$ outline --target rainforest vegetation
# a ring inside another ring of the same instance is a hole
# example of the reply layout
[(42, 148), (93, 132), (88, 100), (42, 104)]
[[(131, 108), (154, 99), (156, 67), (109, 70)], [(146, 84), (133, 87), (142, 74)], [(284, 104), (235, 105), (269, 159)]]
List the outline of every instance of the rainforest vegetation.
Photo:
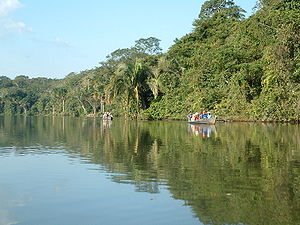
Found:
[(104, 111), (111, 111), (114, 115), (148, 119), (184, 119), (189, 111), (210, 110), (220, 118), (245, 120), (300, 121), (300, 0), (258, 0), (255, 11), (249, 18), (245, 18), (245, 11), (230, 0), (209, 0), (202, 5), (198, 18), (194, 20), (192, 32), (174, 41), (173, 45), (164, 54), (160, 46), (160, 41), (157, 37), (142, 38), (136, 41), (133, 46), (115, 51), (108, 55), (105, 61), (99, 63), (97, 67), (77, 73), (70, 73), (63, 79), (31, 78), (21, 75), (11, 79), (5, 76), (0, 76), (0, 114), (49, 115), (67, 115), (74, 116), (99, 115)]

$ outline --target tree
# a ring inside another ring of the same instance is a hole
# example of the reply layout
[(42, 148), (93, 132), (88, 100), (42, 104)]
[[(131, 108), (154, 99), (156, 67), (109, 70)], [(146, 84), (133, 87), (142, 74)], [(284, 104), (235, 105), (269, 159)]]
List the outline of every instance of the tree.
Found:
[(153, 94), (155, 100), (159, 95), (159, 94), (164, 92), (164, 83), (163, 85), (164, 80), (163, 80), (165, 73), (169, 73), (173, 71), (170, 71), (170, 62), (163, 56), (158, 59), (158, 61), (157, 65), (153, 66), (151, 69), (151, 75), (152, 76), (148, 77), (147, 83), (149, 87)]
[(132, 60), (137, 57), (138, 54), (137, 53), (136, 48), (125, 48), (123, 49), (118, 49), (113, 52), (106, 57), (108, 59), (107, 62), (107, 63), (111, 64), (111, 65), (120, 63), (121, 62), (127, 62)]
[(8, 88), (13, 86), (13, 83), (11, 79), (5, 76), (0, 76), (0, 88)]
[(96, 116), (97, 111), (97, 107), (98, 109), (101, 102), (102, 97), (104, 97), (104, 90), (103, 86), (99, 85), (98, 84), (95, 79), (91, 78), (89, 79), (88, 80), (88, 86), (85, 88), (86, 94), (84, 99), (89, 103), (93, 110), (93, 115)]
[(136, 60), (135, 63), (121, 64), (115, 74), (112, 78), (108, 86), (108, 91), (114, 99), (119, 95), (123, 95), (125, 98), (125, 106), (128, 110), (129, 105), (130, 105), (132, 100), (135, 100), (136, 111), (138, 114), (140, 107), (141, 102), (143, 107), (145, 100), (140, 98), (143, 91), (146, 85), (146, 81), (148, 76), (149, 76), (150, 72), (149, 68), (144, 65), (140, 60)]
[(233, 0), (211, 0), (207, 1), (202, 5), (199, 17), (200, 20), (205, 20), (211, 18), (216, 15), (221, 15), (226, 17), (227, 18), (233, 18), (239, 20), (243, 19), (245, 10), (236, 5), (235, 4)]
[[(275, 3), (277, 3), (283, 0), (257, 0), (256, 4), (254, 8), (255, 10), (259, 10), (267, 6), (269, 6)], [(295, 0), (290, 0), (293, 1)]]
[(19, 88), (11, 88), (13, 89), (9, 89), (5, 97), (10, 101), (15, 104), (19, 106), (23, 109), (23, 112), (26, 116), (27, 114), (27, 110), (37, 101), (38, 97), (32, 92), (26, 92), (23, 90)]
[(160, 47), (160, 40), (154, 37), (151, 37), (147, 38), (142, 38), (136, 41), (135, 42), (135, 48), (140, 52), (145, 53), (151, 55), (155, 55), (160, 54), (162, 50)]
[(14, 82), (16, 86), (20, 88), (24, 88), (29, 85), (29, 77), (24, 75), (20, 75), (20, 76), (15, 77)]
[[(62, 112), (64, 116), (65, 112), (65, 102), (67, 98), (67, 96), (68, 90), (66, 88), (60, 87), (56, 87), (58, 88), (54, 88), (52, 92), (53, 94), (54, 99), (59, 100), (57, 101), (61, 102), (62, 106)], [(53, 111), (54, 109), (54, 104), (55, 104), (53, 101)]]
[(141, 39), (135, 41), (135, 45), (132, 47), (128, 48), (118, 49), (113, 52), (106, 57), (107, 58), (107, 62), (105, 62), (99, 63), (103, 66), (108, 66), (117, 67), (119, 63), (124, 63), (133, 62), (137, 59), (145, 57), (145, 56), (154, 55), (160, 54), (162, 50), (160, 47), (160, 41), (158, 38), (152, 37), (148, 37), (150, 38), (139, 38)]

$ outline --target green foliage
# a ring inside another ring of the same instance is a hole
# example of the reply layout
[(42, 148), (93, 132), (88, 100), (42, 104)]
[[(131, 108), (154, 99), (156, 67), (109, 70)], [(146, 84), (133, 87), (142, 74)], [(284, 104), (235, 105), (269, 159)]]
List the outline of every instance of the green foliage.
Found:
[(134, 63), (120, 64), (118, 69), (110, 81), (107, 87), (107, 91), (109, 92), (113, 99), (120, 95), (124, 95), (123, 102), (124, 109), (126, 109), (126, 112), (132, 112), (131, 107), (135, 104), (135, 113), (138, 113), (141, 105), (143, 109), (146, 105), (147, 99), (143, 98), (147, 89), (146, 85), (146, 81), (150, 73), (150, 71), (148, 67), (144, 65), (142, 61), (136, 60)]
[(6, 77), (0, 77), (0, 113), (10, 114), (19, 113), (43, 114), (84, 115), (98, 115), (109, 109), (114, 115), (138, 117), (153, 119), (179, 118), (183, 119), (190, 110), (195, 111), (210, 110), (221, 118), (228, 119), (251, 119), (289, 121), (299, 121), (300, 113), (300, 12), (300, 2), (295, 0), (262, 0), (258, 1), (256, 13), (245, 20), (244, 11), (231, 0), (209, 0), (204, 3), (198, 17), (193, 24), (194, 30), (176, 41), (165, 54), (161, 54), (160, 40), (154, 37), (138, 39), (133, 46), (117, 50), (108, 55), (106, 61), (100, 63), (98, 67), (78, 73), (71, 73), (62, 80), (52, 80), (44, 78), (37, 78), (29, 79), (26, 75), (19, 76), (12, 80)]
[(222, 16), (226, 18), (234, 18), (238, 20), (240, 20), (244, 18), (244, 17), (243, 13), (246, 11), (235, 5), (234, 1), (230, 0), (210, 0), (208, 1), (207, 1), (202, 5), (201, 10), (199, 15), (199, 19), (203, 20), (212, 18), (214, 16)]
[(0, 79), (0, 88), (8, 88), (13, 86), (13, 83), (10, 78), (3, 76), (1, 76)]
[(160, 40), (154, 37), (151, 37), (147, 38), (142, 38), (136, 41), (135, 44), (135, 49), (139, 52), (145, 53), (146, 54), (153, 55), (160, 54), (162, 50), (159, 45)]

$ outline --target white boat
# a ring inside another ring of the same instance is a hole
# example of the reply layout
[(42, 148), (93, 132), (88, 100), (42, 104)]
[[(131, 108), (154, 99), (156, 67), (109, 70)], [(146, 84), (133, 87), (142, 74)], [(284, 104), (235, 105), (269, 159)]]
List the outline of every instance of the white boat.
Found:
[(102, 119), (105, 120), (113, 120), (113, 117), (111, 113), (106, 112), (102, 115)]
[(102, 120), (113, 120), (113, 117), (103, 117)]
[(188, 123), (191, 124), (205, 124), (214, 125), (216, 122), (216, 118), (206, 118), (208, 119), (204, 118), (206, 119), (192, 120), (188, 120)]

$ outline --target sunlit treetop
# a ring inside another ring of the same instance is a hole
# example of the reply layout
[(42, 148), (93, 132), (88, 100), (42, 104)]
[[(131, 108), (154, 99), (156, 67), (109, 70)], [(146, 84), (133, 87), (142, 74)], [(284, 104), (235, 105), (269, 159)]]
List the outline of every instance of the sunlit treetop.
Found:
[(201, 20), (205, 20), (213, 17), (214, 16), (224, 16), (227, 18), (233, 18), (238, 20), (242, 20), (245, 16), (244, 13), (247, 12), (240, 7), (235, 4), (234, 1), (230, 0), (210, 0), (205, 2), (202, 6), (200, 11), (199, 18)]

